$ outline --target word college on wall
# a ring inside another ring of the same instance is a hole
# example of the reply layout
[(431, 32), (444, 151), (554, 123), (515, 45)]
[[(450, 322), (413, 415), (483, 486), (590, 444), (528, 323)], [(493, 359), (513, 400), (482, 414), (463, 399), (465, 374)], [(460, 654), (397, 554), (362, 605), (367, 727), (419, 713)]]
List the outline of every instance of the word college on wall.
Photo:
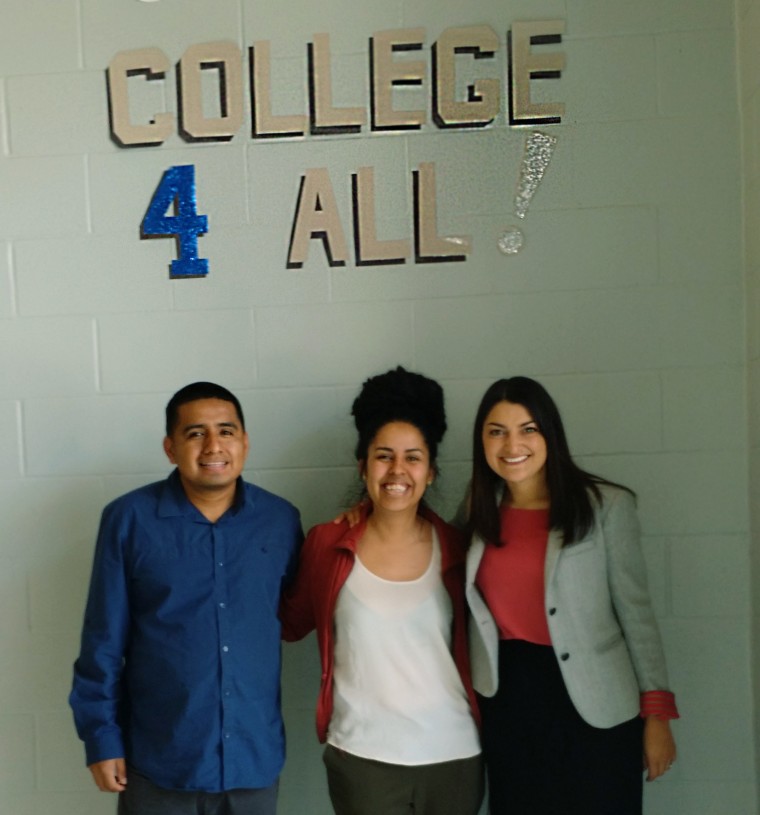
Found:
[[(271, 42), (258, 41), (248, 48), (247, 59), (237, 44), (226, 41), (196, 44), (187, 48), (176, 66), (177, 114), (159, 110), (147, 121), (133, 122), (130, 113), (145, 81), (163, 80), (172, 69), (169, 57), (160, 48), (150, 47), (116, 53), (107, 70), (110, 127), (113, 140), (123, 148), (159, 147), (175, 131), (187, 142), (228, 142), (241, 133), (246, 105), (250, 111), (250, 139), (284, 140), (372, 132), (404, 134), (430, 124), (440, 129), (473, 130), (491, 125), (502, 110), (502, 88), (506, 87), (508, 126), (520, 127), (561, 123), (565, 108), (561, 102), (534, 102), (531, 97), (531, 80), (559, 78), (565, 66), (565, 54), (553, 47), (562, 42), (564, 20), (514, 22), (506, 35), (507, 77), (482, 77), (483, 69), (503, 45), (497, 33), (487, 25), (446, 28), (430, 47), (429, 59), (419, 59), (427, 38), (424, 27), (375, 32), (368, 41), (369, 99), (364, 107), (334, 107), (329, 34), (315, 34), (308, 46), (308, 111), (286, 114), (273, 114)], [(296, 269), (304, 264), (312, 237), (321, 237), (330, 265), (346, 265), (350, 256), (327, 169), (314, 167), (302, 173), (286, 265)], [(469, 237), (437, 235), (435, 164), (423, 161), (413, 173), (414, 197), (414, 262), (463, 261), (471, 250)], [(151, 205), (148, 234), (173, 234), (187, 239), (178, 241), (186, 260), (196, 260), (197, 235), (205, 231), (205, 219), (195, 213), (195, 189), (192, 174), (173, 173), (164, 180)], [(361, 167), (352, 175), (354, 238), (357, 266), (405, 263), (413, 251), (409, 240), (377, 240), (375, 226), (373, 167)], [(428, 109), (408, 110), (394, 107), (394, 90), (408, 85), (428, 88)], [(203, 111), (204, 72), (217, 72), (218, 104), (213, 117)], [(161, 218), (156, 208), (175, 197), (179, 199), (178, 216)], [(177, 275), (199, 276), (206, 273), (200, 265), (191, 263), (174, 269)], [(249, 76), (249, 93), (246, 99), (243, 80), (245, 69)]]

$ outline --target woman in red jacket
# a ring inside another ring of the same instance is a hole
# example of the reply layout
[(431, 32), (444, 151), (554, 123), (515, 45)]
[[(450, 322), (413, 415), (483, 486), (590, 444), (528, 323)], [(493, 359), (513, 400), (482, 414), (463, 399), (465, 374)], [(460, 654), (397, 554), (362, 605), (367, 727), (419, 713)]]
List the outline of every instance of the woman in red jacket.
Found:
[(476, 815), (483, 795), (482, 767), (477, 724), (477, 709), (469, 671), (463, 586), (465, 551), (462, 535), (423, 505), (422, 498), (436, 475), (436, 452), (446, 428), (442, 389), (437, 382), (399, 368), (367, 380), (351, 408), (358, 433), (356, 456), (366, 492), (360, 523), (350, 528), (347, 521), (317, 525), (309, 533), (303, 547), (298, 577), (284, 597), (281, 610), (284, 639), (297, 640), (316, 628), (322, 667), (322, 680), (317, 709), (317, 730), (320, 741), (327, 742), (324, 755), (332, 804), (337, 815)]

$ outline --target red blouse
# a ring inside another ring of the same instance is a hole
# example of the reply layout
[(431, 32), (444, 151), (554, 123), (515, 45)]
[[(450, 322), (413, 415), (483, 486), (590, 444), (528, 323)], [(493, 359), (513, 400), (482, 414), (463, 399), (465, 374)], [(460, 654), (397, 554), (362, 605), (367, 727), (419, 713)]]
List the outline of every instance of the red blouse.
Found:
[(495, 620), (502, 639), (518, 639), (542, 645), (552, 645), (546, 617), (544, 567), (549, 529), (549, 510), (532, 510), (501, 507), (501, 546), (486, 546), (475, 581)]
[[(549, 510), (536, 510), (501, 507), (501, 546), (486, 546), (476, 578), (476, 583), (494, 618), (502, 639), (518, 639), (546, 646), (552, 645), (545, 610), (545, 588), (544, 567), (549, 531)], [(652, 716), (665, 720), (679, 717), (672, 692), (664, 690), (650, 690), (640, 693), (640, 716)]]

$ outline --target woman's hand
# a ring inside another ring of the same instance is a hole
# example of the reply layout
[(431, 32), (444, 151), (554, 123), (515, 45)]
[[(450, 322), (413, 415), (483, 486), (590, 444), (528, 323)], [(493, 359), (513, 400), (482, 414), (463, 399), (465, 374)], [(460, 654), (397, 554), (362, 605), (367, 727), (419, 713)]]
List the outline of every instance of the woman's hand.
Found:
[(367, 508), (371, 502), (365, 498), (359, 502), (338, 515), (333, 520), (333, 524), (341, 524), (344, 520), (348, 522), (350, 528), (357, 525), (361, 519), (363, 510)]
[(652, 716), (645, 718), (643, 743), (644, 753), (644, 766), (647, 771), (646, 781), (652, 781), (663, 775), (669, 769), (676, 758), (676, 747), (668, 719), (664, 721)]

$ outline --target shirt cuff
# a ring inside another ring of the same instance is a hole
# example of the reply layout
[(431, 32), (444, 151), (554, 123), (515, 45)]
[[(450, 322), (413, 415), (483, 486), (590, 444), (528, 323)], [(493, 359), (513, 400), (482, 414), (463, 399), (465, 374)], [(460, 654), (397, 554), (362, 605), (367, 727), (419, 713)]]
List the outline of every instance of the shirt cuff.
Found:
[(663, 721), (680, 718), (675, 701), (675, 697), (672, 692), (663, 690), (653, 690), (644, 692), (640, 694), (640, 717), (645, 718), (651, 716)]
[(109, 732), (102, 734), (97, 737), (85, 739), (85, 744), (86, 764), (89, 766), (95, 763), (109, 759), (116, 758), (125, 758), (125, 752), (120, 731), (116, 728), (111, 728)]

